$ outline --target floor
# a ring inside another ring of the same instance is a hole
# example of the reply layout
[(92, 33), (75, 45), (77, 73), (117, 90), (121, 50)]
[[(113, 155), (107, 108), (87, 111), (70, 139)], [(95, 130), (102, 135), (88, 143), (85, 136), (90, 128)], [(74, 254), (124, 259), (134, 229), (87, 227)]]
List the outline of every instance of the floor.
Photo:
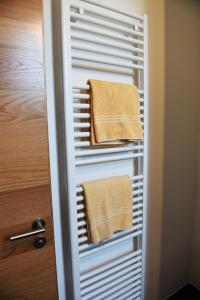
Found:
[(187, 285), (173, 296), (168, 299), (169, 300), (200, 300), (200, 290), (197, 289), (190, 285)]

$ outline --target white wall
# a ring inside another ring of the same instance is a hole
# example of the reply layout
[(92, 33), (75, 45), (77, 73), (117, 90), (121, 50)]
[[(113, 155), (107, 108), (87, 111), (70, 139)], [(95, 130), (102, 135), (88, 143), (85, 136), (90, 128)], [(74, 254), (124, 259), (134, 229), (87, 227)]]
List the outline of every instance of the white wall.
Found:
[(199, 288), (200, 288), (200, 78), (199, 74), (200, 66), (200, 32), (199, 34), (200, 28), (200, 2), (198, 2), (198, 8), (197, 12), (198, 18), (198, 22), (197, 27), (198, 25), (197, 36), (196, 38), (198, 42), (197, 48), (198, 56), (196, 59), (197, 60), (196, 69), (196, 90), (198, 105), (198, 116), (197, 139), (197, 143), (198, 141), (197, 150), (197, 191), (197, 195), (194, 207), (193, 214), (193, 235), (191, 252), (190, 271), (190, 281)]
[(166, 50), (166, 65), (165, 88), (166, 92), (165, 101), (165, 136), (164, 159), (164, 190), (163, 199), (162, 228), (161, 275), (161, 293), (160, 300), (189, 281), (190, 259), (191, 243), (192, 237), (193, 209), (196, 197), (196, 165), (197, 143), (197, 121), (198, 107), (197, 78), (199, 78), (199, 69), (197, 69), (197, 60), (199, 53), (197, 46), (198, 29), (197, 22), (198, 15), (197, 10), (198, 0), (193, 0), (189, 1), (185, 0), (167, 0), (165, 8)]

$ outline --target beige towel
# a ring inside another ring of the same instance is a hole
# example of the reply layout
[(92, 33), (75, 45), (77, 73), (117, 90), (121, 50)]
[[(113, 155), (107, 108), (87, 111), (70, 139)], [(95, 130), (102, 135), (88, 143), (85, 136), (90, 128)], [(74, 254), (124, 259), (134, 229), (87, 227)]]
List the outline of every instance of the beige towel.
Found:
[(106, 179), (91, 181), (83, 184), (83, 187), (85, 195), (86, 203), (87, 223), (89, 235), (89, 238), (92, 243), (97, 243), (105, 239), (111, 238), (114, 232), (131, 228), (132, 226), (132, 186), (131, 181), (129, 176), (118, 176)]
[(111, 145), (127, 143), (127, 142), (144, 138), (140, 116), (139, 97), (137, 87), (130, 84), (124, 84), (91, 79), (87, 82), (90, 86), (91, 110), (91, 145)]

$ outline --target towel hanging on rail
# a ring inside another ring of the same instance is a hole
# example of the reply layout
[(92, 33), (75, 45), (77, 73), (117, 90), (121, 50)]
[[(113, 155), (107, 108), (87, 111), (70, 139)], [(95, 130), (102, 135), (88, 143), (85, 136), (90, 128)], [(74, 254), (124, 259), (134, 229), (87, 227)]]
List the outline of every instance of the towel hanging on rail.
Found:
[(91, 145), (115, 145), (124, 144), (136, 140), (143, 139), (143, 132), (140, 117), (140, 113), (138, 89), (135, 85), (118, 83), (104, 81), (91, 79), (87, 81), (90, 86), (91, 110)]
[(86, 202), (87, 223), (89, 235), (89, 239), (90, 239), (92, 243), (98, 243), (99, 241), (111, 238), (114, 232), (131, 228), (132, 226), (132, 186), (131, 181), (129, 176), (125, 175), (126, 176), (118, 176), (105, 179), (91, 181), (86, 183), (82, 184), (84, 190)]

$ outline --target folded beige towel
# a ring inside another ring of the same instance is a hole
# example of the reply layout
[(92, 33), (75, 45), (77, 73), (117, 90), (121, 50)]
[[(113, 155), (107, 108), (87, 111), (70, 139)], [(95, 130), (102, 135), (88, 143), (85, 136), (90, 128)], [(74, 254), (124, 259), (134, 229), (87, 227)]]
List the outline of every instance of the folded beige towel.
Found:
[(127, 143), (127, 142), (144, 138), (140, 116), (139, 97), (137, 87), (134, 85), (109, 82), (91, 79), (87, 82), (90, 86), (91, 110), (91, 145), (111, 145)]
[(91, 181), (83, 184), (86, 202), (87, 226), (88, 226), (89, 238), (92, 243), (97, 243), (105, 239), (111, 238), (114, 232), (127, 229), (132, 227), (132, 186), (131, 181), (129, 176), (118, 176), (106, 179)]

